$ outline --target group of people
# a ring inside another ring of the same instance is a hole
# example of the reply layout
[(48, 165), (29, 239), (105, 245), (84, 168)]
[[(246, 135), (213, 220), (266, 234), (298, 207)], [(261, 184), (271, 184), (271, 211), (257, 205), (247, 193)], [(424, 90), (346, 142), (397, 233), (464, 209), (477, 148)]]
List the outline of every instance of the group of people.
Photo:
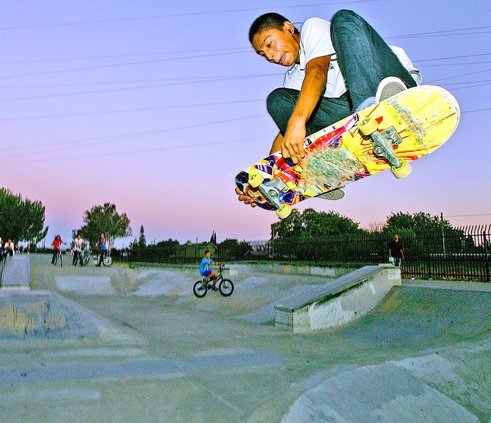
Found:
[[(82, 238), (79, 232), (72, 243), (73, 258), (72, 263), (75, 267), (78, 263), (82, 267), (84, 263), (83, 254), (84, 250), (90, 251), (90, 244)], [(106, 254), (109, 252), (109, 242), (106, 236), (105, 232), (101, 232), (99, 239), (96, 246), (99, 252), (99, 257), (96, 266), (100, 267)], [(52, 242), (53, 254), (51, 263), (55, 266), (57, 257), (61, 252), (61, 248), (62, 244), (68, 245), (62, 239), (58, 233)]]

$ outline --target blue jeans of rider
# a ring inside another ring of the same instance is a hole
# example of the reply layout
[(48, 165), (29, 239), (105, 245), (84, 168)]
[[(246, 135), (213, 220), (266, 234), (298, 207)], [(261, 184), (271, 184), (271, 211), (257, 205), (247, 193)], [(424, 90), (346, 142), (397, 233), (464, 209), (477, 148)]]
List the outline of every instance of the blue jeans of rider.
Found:
[[(311, 134), (344, 118), (357, 109), (360, 104), (369, 97), (374, 97), (381, 80), (389, 76), (395, 76), (401, 79), (407, 87), (415, 87), (416, 83), (408, 71), (401, 63), (393, 51), (374, 29), (361, 17), (351, 10), (340, 10), (333, 17), (331, 23), (331, 37), (341, 72), (345, 80), (348, 92), (338, 98), (332, 98), (322, 97), (307, 124), (307, 135)], [(267, 101), (267, 109), (283, 135), (286, 130), (288, 121), (295, 107), (299, 94), (297, 90), (282, 88), (278, 88), (269, 95)]]

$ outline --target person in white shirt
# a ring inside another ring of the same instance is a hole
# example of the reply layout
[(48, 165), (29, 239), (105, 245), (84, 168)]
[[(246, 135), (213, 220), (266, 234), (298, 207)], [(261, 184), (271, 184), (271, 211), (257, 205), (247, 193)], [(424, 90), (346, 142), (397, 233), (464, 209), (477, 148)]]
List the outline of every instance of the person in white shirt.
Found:
[(4, 254), (7, 255), (12, 256), (15, 254), (15, 250), (14, 245), (11, 239), (8, 239), (4, 246)]
[(77, 266), (77, 262), (79, 262), (81, 267), (83, 266), (82, 249), (84, 242), (84, 240), (80, 237), (82, 236), (79, 232), (73, 242), (73, 252), (74, 252), (72, 265)]
[[(422, 77), (402, 48), (388, 45), (364, 19), (351, 10), (339, 10), (330, 22), (316, 17), (305, 20), (300, 31), (286, 18), (278, 13), (269, 13), (259, 16), (252, 24), (249, 33), (249, 39), (256, 53), (272, 63), (288, 67), (283, 86), (270, 93), (267, 100), (268, 111), (279, 128), (279, 132), (272, 145), (271, 153), (281, 150), (283, 157), (291, 159), (296, 164), (305, 156), (303, 142), (305, 137), (338, 121), (352, 113), (391, 96), (402, 90), (421, 84)], [(244, 195), (237, 187), (238, 199), (255, 207), (254, 199)]]

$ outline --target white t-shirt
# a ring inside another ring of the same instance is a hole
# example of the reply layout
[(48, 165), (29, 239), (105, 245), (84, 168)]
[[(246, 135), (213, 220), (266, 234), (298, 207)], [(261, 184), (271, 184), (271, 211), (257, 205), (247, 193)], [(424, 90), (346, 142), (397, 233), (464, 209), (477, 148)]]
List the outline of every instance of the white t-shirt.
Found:
[(79, 238), (75, 238), (74, 241), (74, 251), (81, 252), (84, 241), (82, 238), (78, 239)]
[(13, 243), (8, 244), (10, 243), (7, 241), (4, 246), (4, 250), (7, 251), (12, 251), (12, 254), (15, 254), (15, 250), (14, 245)]
[[(300, 48), (299, 63), (294, 64), (285, 74), (284, 87), (299, 90), (301, 90), (302, 84), (305, 77), (305, 69), (308, 62), (315, 58), (325, 56), (331, 56), (331, 59), (327, 76), (326, 88), (323, 97), (339, 97), (347, 91), (344, 79), (336, 59), (336, 53), (331, 40), (330, 31), (330, 22), (319, 18), (314, 17), (306, 20), (303, 24), (301, 29)], [(404, 67), (410, 72), (418, 85), (421, 84), (422, 79), (420, 73), (413, 65), (410, 59), (402, 48), (395, 46), (390, 46), (401, 62)]]

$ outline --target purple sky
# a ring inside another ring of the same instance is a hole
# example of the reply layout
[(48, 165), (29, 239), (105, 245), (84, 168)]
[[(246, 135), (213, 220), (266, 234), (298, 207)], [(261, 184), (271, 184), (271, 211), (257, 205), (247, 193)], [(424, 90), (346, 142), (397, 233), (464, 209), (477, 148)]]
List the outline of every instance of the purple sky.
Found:
[(438, 84), (452, 91), (461, 104), (462, 120), (455, 137), (434, 154), (413, 164), (413, 174), (406, 180), (397, 180), (387, 172), (348, 186), (346, 198), (338, 202), (312, 200), (300, 205), (326, 211), (334, 210), (365, 226), (385, 221), (392, 212), (426, 212), (443, 215), (455, 225), (490, 223), (491, 219), (490, 171), (491, 141), (487, 125), (491, 118), (491, 4), (488, 0), (408, 1), (319, 1), (300, 6), (294, 0), (273, 1), (131, 1), (71, 2), (31, 1), (1, 3), (2, 23), (0, 27), (0, 134), (4, 142), (0, 162), (3, 186), (46, 205), (46, 223), (50, 228), (48, 242), (56, 232), (69, 240), (72, 229), (81, 227), (83, 212), (95, 205), (112, 202), (131, 219), (134, 237), (143, 223), (148, 241), (172, 238), (182, 241), (208, 240), (213, 230), (221, 241), (228, 237), (249, 240), (267, 239), (276, 214), (243, 206), (234, 195), (234, 174), (266, 155), (277, 131), (265, 108), (266, 95), (281, 84), (285, 69), (267, 62), (255, 54), (246, 39), (250, 23), (260, 14), (275, 10), (297, 23), (313, 16), (329, 19), (338, 8), (351, 8), (366, 18), (389, 43), (402, 46), (423, 74), (424, 82)]

